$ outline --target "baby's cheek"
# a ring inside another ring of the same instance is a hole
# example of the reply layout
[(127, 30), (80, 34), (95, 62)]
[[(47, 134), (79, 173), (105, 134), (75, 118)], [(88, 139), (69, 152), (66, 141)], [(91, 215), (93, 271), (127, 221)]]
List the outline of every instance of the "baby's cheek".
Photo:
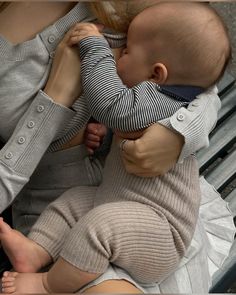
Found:
[(117, 73), (120, 77), (121, 78), (122, 78), (123, 68), (123, 62), (120, 60), (118, 60), (117, 65)]
[(127, 60), (126, 56), (124, 56), (120, 58), (117, 64), (117, 72), (120, 77), (122, 80), (125, 79), (125, 76), (126, 78), (129, 72), (129, 67), (128, 58)]
[(120, 47), (122, 48), (113, 48), (112, 51), (115, 58), (115, 61), (118, 62), (118, 61), (122, 56), (122, 52), (124, 49), (124, 47)]

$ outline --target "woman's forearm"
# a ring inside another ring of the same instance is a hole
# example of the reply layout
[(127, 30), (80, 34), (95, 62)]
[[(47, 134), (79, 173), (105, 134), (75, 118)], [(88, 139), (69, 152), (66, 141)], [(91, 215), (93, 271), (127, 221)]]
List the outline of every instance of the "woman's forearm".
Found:
[(188, 109), (182, 108), (179, 110), (170, 118), (161, 121), (161, 124), (169, 128), (164, 127), (159, 124), (155, 124), (146, 129), (142, 136), (136, 140), (129, 140), (124, 143), (122, 156), (124, 164), (128, 172), (141, 176), (152, 177), (162, 175), (171, 169), (176, 162), (180, 162), (191, 154), (197, 151), (201, 148), (209, 144), (208, 135), (213, 128), (217, 120), (217, 114), (221, 104), (219, 98), (216, 93), (217, 91), (215, 88), (201, 95), (189, 105)]
[(44, 92), (40, 91), (37, 95), (27, 111), (17, 125), (12, 135), (0, 152), (0, 174), (1, 178), (0, 183), (0, 212), (2, 212), (14, 199), (19, 192), (28, 181), (48, 147), (58, 132), (74, 115), (74, 111), (56, 103), (47, 96)]

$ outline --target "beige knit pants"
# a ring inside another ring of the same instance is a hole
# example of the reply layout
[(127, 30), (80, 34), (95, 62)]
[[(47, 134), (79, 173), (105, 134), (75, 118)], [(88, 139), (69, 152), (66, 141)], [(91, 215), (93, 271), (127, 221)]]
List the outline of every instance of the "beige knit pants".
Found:
[[(29, 237), (46, 249), (55, 260), (60, 256), (81, 270), (96, 273), (104, 273), (110, 262), (124, 269), (136, 280), (144, 283), (159, 282), (165, 278), (173, 271), (186, 249), (191, 240), (198, 214), (198, 173), (192, 174), (192, 179), (188, 173), (196, 170), (194, 161), (190, 160), (187, 165), (178, 167), (166, 178), (144, 180), (140, 178), (126, 174), (119, 158), (119, 151), (112, 151), (106, 162), (103, 184), (98, 187), (76, 187), (66, 192), (58, 199), (50, 204), (33, 227)], [(141, 188), (141, 186), (150, 198), (146, 200)], [(168, 179), (173, 182), (171, 188), (168, 188)], [(195, 188), (196, 196), (192, 195)], [(157, 204), (163, 202), (163, 207)], [(189, 170), (190, 172), (181, 173), (183, 171)], [(153, 201), (149, 200), (153, 194)], [(179, 193), (176, 187), (180, 186)], [(163, 193), (158, 196), (158, 191)], [(182, 184), (187, 181), (186, 185)]]
[(93, 208), (94, 196), (96, 192), (96, 187), (77, 187), (69, 191), (50, 205), (43, 213), (33, 228), (29, 236), (32, 239), (43, 246), (55, 260), (60, 256), (73, 265), (84, 271), (95, 273), (104, 273), (111, 262), (128, 271), (132, 277), (141, 282), (153, 282), (162, 280), (175, 266), (179, 259), (179, 255), (176, 250), (170, 226), (163, 213), (159, 215), (148, 206), (134, 202), (121, 202), (109, 203)]

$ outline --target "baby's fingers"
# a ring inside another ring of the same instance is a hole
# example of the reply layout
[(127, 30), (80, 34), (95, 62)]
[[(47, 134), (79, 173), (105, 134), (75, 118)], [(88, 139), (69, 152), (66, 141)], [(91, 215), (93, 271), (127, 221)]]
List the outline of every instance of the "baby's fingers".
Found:
[(104, 26), (99, 24), (98, 25), (87, 23), (79, 23), (74, 26), (72, 31), (71, 31), (69, 40), (68, 41), (68, 45), (72, 46), (78, 43), (82, 40), (87, 37), (101, 36), (103, 35), (99, 32), (103, 29)]
[(99, 31), (103, 30), (104, 26), (105, 25), (100, 24), (88, 23), (76, 23), (73, 28), (74, 28), (74, 31), (83, 31), (81, 30), (88, 31)]
[(68, 41), (67, 43), (70, 47), (71, 46), (78, 44), (83, 38), (80, 38), (82, 37), (78, 35), (76, 36), (71, 36)]

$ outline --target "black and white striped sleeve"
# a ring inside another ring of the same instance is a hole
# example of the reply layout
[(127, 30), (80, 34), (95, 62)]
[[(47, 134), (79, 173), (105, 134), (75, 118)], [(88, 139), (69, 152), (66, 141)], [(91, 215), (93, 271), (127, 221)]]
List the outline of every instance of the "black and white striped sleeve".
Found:
[(111, 50), (105, 38), (101, 37), (88, 37), (79, 43), (81, 63), (81, 70), (83, 91), (88, 103), (88, 106), (93, 117), (111, 128), (126, 132), (136, 131), (147, 127), (151, 124), (165, 118), (169, 117), (179, 109), (184, 103), (176, 100), (175, 100), (159, 92), (157, 84), (150, 82), (144, 82), (132, 88), (128, 88), (123, 84), (116, 71), (116, 64)]

